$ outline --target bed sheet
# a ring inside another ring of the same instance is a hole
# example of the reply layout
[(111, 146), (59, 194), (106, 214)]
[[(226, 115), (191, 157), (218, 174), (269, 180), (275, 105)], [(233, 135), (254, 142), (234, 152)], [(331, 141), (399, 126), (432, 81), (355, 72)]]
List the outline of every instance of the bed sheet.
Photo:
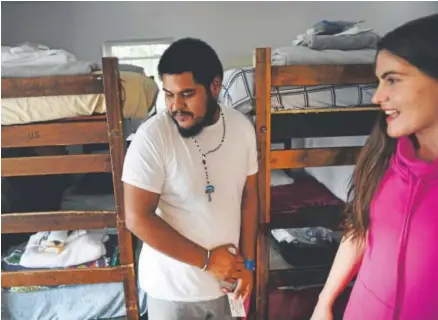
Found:
[[(95, 114), (104, 114), (106, 111), (105, 98), (103, 94), (90, 94), (86, 95), (75, 95), (36, 97), (22, 98), (10, 98), (1, 100), (1, 125), (14, 125), (47, 121), (84, 116), (89, 116)], [(154, 105), (158, 92), (158, 86), (154, 80), (138, 73), (121, 71), (120, 75), (122, 82), (123, 115), (125, 118), (144, 119), (147, 117), (149, 109)], [(101, 74), (101, 71), (94, 73)]]

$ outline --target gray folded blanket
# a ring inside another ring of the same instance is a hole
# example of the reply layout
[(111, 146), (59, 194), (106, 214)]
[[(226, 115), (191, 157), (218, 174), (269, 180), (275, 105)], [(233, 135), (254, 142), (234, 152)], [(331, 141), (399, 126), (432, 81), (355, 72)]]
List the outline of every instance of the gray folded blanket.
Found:
[(349, 35), (314, 35), (305, 39), (301, 45), (308, 47), (315, 50), (345, 50), (343, 51), (351, 50), (376, 49), (380, 36), (373, 32), (364, 32), (359, 34)]

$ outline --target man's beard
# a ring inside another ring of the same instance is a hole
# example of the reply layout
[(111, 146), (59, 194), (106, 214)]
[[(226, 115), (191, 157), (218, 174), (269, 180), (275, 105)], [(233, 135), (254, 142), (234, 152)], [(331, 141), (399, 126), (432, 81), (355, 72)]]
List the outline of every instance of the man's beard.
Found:
[(196, 123), (192, 126), (188, 128), (181, 127), (175, 119), (175, 116), (179, 114), (186, 115), (193, 117), (194, 116), (191, 112), (183, 111), (177, 111), (170, 114), (173, 121), (177, 127), (178, 130), (182, 137), (186, 138), (193, 137), (197, 135), (201, 132), (203, 128), (212, 124), (213, 124), (214, 119), (218, 106), (215, 100), (211, 96), (207, 103), (207, 108), (205, 116), (203, 117), (201, 121)]

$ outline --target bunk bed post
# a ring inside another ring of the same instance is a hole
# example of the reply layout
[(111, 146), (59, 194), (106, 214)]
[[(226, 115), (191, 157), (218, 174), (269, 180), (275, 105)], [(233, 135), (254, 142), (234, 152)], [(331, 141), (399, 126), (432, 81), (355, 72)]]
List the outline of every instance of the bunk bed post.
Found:
[(121, 87), (117, 58), (112, 57), (102, 58), (103, 79), (106, 105), (107, 107), (107, 124), (110, 154), (113, 177), (114, 196), (118, 236), (118, 240), (120, 251), (120, 262), (123, 272), (123, 280), (125, 295), (126, 314), (128, 319), (139, 319), (139, 314), (134, 260), (133, 243), (132, 234), (126, 229), (125, 220), (123, 186), (121, 179), (123, 165), (125, 154), (125, 141), (123, 131), (123, 119)]
[(258, 175), (260, 212), (259, 217), (260, 228), (257, 238), (257, 263), (255, 287), (256, 289), (256, 320), (262, 320), (268, 319), (268, 302), (269, 296), (268, 292), (269, 270), (269, 230), (268, 226), (270, 221), (270, 171), (271, 129), (271, 101), (270, 97), (271, 87), (271, 48), (257, 48), (255, 52), (255, 84), (256, 106), (256, 127), (257, 143), (259, 162), (259, 171)]

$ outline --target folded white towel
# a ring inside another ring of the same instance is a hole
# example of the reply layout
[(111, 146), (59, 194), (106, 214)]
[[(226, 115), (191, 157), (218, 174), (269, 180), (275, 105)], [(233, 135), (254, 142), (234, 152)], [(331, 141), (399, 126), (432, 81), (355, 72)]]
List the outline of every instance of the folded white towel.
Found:
[(80, 235), (71, 241), (66, 243), (62, 251), (57, 254), (49, 252), (40, 252), (40, 243), (42, 238), (47, 235), (44, 231), (31, 236), (20, 261), (20, 265), (27, 268), (64, 268), (81, 264), (96, 260), (107, 253), (104, 244), (108, 239), (107, 230), (88, 230), (85, 234)]

